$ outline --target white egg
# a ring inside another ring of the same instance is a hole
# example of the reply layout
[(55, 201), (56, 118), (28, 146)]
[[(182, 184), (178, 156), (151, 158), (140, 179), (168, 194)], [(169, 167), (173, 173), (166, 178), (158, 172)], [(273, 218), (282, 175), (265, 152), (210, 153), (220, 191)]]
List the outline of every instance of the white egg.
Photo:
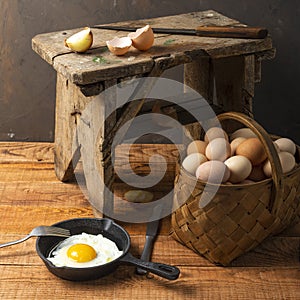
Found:
[(239, 137), (243, 137), (247, 139), (250, 138), (257, 137), (255, 133), (249, 128), (241, 128), (237, 130), (232, 133), (230, 137), (231, 141)]
[(192, 153), (186, 157), (185, 158), (183, 161), (182, 165), (185, 170), (194, 175), (195, 175), (196, 170), (200, 164), (201, 164), (207, 161), (207, 159), (204, 154), (198, 153)]
[(114, 260), (122, 255), (124, 251), (120, 251), (117, 246), (113, 241), (109, 239), (104, 237), (101, 234), (95, 235), (85, 233), (81, 233), (83, 234), (74, 235), (64, 240), (60, 243), (57, 246), (50, 254), (48, 258), (55, 266), (60, 267), (68, 267), (81, 268), (92, 267), (102, 265)]
[(230, 175), (230, 172), (228, 168), (223, 162), (215, 160), (213, 160), (205, 162), (198, 167), (196, 171), (196, 178), (200, 180), (206, 182), (218, 184), (223, 183), (227, 181)]
[(231, 154), (231, 148), (229, 143), (226, 139), (222, 138), (215, 138), (207, 145), (205, 154), (208, 159), (210, 160), (214, 160), (225, 161)]
[(229, 181), (233, 183), (237, 183), (242, 181), (246, 179), (249, 175), (250, 174), (252, 169), (252, 165), (249, 159), (245, 157), (240, 155), (229, 157), (224, 163), (228, 168), (230, 170), (230, 174)]
[(214, 139), (219, 138), (223, 138), (227, 140), (228, 140), (228, 136), (226, 132), (220, 127), (212, 127), (208, 129), (204, 137), (204, 141), (208, 143), (212, 141)]
[(286, 138), (282, 138), (278, 139), (274, 142), (278, 147), (281, 152), (288, 152), (292, 154), (293, 155), (295, 155), (296, 151), (296, 146), (294, 142), (290, 139)]
[(238, 137), (233, 140), (232, 141), (230, 144), (231, 150), (231, 156), (233, 156), (234, 155), (237, 148), (240, 144), (246, 140), (246, 138), (242, 137)]
[[(285, 173), (289, 172), (294, 168), (296, 163), (295, 158), (291, 153), (287, 152), (279, 152), (278, 154), (282, 169), (283, 173)], [(264, 165), (263, 168), (263, 170), (265, 174), (267, 177), (271, 177), (272, 175), (272, 171), (271, 164), (269, 160), (267, 160)]]

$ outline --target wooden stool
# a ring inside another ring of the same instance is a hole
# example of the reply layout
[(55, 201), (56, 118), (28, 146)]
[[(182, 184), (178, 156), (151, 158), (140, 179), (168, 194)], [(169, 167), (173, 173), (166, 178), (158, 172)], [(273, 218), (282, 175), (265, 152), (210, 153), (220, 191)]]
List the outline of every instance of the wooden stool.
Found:
[[(127, 36), (126, 32), (98, 29), (92, 29), (94, 37), (93, 47), (85, 53), (79, 54), (71, 52), (64, 45), (64, 39), (81, 29), (75, 29), (36, 35), (32, 41), (32, 48), (57, 71), (56, 100), (55, 155), (55, 169), (57, 177), (62, 181), (67, 181), (73, 176), (74, 168), (80, 156), (80, 146), (84, 141), (76, 140), (77, 145), (72, 147), (73, 138), (76, 133), (81, 114), (87, 105), (104, 90), (130, 78), (150, 76), (159, 76), (167, 69), (184, 64), (184, 83), (199, 92), (211, 105), (215, 105), (223, 111), (232, 110), (252, 114), (252, 101), (255, 83), (259, 82), (261, 78), (261, 60), (273, 58), (275, 52), (272, 46), (272, 41), (269, 36), (264, 39), (251, 39), (217, 38), (180, 35), (160, 34), (155, 34), (155, 42), (151, 49), (145, 52), (131, 50), (124, 56), (116, 57), (110, 54), (105, 45), (105, 41), (117, 36)], [(116, 23), (114, 24), (141, 27), (149, 23), (152, 27), (185, 28), (195, 28), (199, 26), (246, 26), (236, 21), (213, 11), (205, 11), (151, 19)], [(99, 153), (100, 165), (100, 172), (106, 186), (111, 187), (114, 180), (114, 176), (111, 164), (110, 148), (113, 136), (122, 125), (142, 109), (143, 101), (125, 107), (117, 117), (116, 111), (106, 119), (99, 135), (100, 139)], [(114, 97), (101, 101), (100, 108), (103, 114), (100, 118), (104, 118), (106, 111), (117, 106)]]

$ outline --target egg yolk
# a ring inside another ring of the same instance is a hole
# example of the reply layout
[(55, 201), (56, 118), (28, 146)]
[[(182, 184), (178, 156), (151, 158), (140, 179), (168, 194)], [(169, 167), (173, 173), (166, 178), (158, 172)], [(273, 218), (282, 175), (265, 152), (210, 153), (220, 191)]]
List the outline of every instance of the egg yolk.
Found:
[(96, 258), (97, 254), (93, 247), (90, 246), (86, 244), (73, 244), (67, 251), (67, 255), (69, 258), (74, 260), (79, 263), (88, 262)]

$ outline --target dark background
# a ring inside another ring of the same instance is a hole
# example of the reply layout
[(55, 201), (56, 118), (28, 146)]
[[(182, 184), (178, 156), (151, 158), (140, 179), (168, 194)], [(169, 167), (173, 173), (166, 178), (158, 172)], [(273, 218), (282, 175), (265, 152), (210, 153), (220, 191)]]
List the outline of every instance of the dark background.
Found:
[(228, 16), (250, 25), (267, 27), (272, 36), (274, 45), (277, 50), (276, 58), (262, 63), (262, 82), (256, 86), (256, 91), (254, 101), (254, 116), (268, 131), (283, 136), (290, 137), (300, 144), (299, 94), (300, 90), (300, 37), (299, 33), (300, 23), (300, 0), (239, 0), (197, 0), (182, 1), (162, 0), (54, 0), (0, 0), (0, 80), (0, 140), (31, 141), (53, 141), (54, 136), (55, 80), (55, 71), (35, 53), (31, 50), (31, 40), (36, 34), (82, 27), (91, 25), (125, 20), (156, 17), (202, 10), (213, 9)]

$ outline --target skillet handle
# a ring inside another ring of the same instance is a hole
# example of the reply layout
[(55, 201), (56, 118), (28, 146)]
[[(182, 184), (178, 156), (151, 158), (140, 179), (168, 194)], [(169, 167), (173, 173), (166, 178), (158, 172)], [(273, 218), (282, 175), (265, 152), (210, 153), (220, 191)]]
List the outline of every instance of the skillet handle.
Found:
[(179, 277), (180, 271), (177, 267), (165, 264), (152, 262), (147, 262), (139, 259), (133, 256), (129, 253), (128, 252), (125, 256), (120, 259), (120, 261), (124, 263), (128, 263), (139, 267), (145, 270), (164, 278), (171, 280), (175, 280)]

